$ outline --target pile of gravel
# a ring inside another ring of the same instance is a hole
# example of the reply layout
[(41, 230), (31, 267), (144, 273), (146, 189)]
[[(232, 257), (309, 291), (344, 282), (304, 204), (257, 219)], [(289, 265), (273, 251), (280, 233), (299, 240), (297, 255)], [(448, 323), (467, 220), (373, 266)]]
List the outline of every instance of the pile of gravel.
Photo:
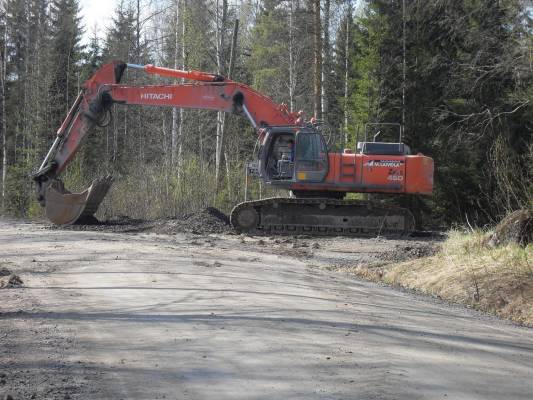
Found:
[(209, 207), (200, 211), (177, 216), (173, 218), (167, 218), (150, 221), (130, 218), (126, 216), (120, 216), (111, 218), (104, 221), (100, 221), (94, 217), (80, 221), (76, 224), (68, 226), (62, 227), (51, 225), (50, 229), (65, 229), (81, 231), (95, 231), (121, 233), (144, 232), (151, 232), (163, 234), (191, 233), (198, 234), (218, 234), (231, 232), (232, 228), (228, 217), (218, 209)]
[(150, 230), (157, 233), (171, 234), (182, 233), (184, 232), (198, 234), (216, 234), (227, 233), (233, 230), (232, 229), (229, 219), (226, 215), (217, 209), (212, 207), (209, 207), (199, 212), (186, 214), (176, 218), (170, 219), (164, 219), (156, 221), (154, 227)]
[(401, 262), (414, 259), (433, 256), (439, 252), (440, 246), (431, 242), (426, 244), (401, 245), (396, 245), (394, 249), (388, 252), (380, 254), (380, 260), (391, 262)]
[(77, 231), (94, 231), (118, 233), (139, 232), (149, 230), (153, 225), (153, 221), (147, 221), (140, 219), (135, 219), (125, 216), (118, 216), (102, 221), (93, 216), (90, 216), (78, 221), (74, 224), (65, 226), (60, 226), (52, 224), (47, 227), (50, 229), (72, 230)]

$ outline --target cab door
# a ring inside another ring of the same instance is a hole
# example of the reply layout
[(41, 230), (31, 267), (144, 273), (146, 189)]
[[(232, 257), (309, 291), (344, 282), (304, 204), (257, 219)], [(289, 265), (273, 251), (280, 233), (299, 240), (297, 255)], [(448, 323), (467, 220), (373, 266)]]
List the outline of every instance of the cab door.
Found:
[(317, 132), (311, 132), (301, 131), (296, 134), (295, 153), (295, 157), (294, 161), (295, 167), (295, 172), (294, 177), (296, 181), (301, 183), (310, 182), (322, 182), (326, 177), (329, 168), (327, 147), (321, 134)]
[(269, 149), (271, 148), (273, 133), (269, 130), (265, 132), (265, 136), (260, 144), (258, 152), (258, 164), (259, 176), (265, 181), (269, 180), (269, 175), (267, 169), (269, 154), (270, 154)]

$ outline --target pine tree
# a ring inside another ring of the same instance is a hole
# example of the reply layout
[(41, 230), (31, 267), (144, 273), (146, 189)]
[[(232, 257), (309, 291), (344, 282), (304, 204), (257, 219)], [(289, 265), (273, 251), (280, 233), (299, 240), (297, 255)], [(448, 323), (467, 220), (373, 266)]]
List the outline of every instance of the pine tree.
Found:
[(79, 14), (78, 0), (54, 0), (51, 5), (51, 38), (50, 73), (53, 78), (50, 89), (51, 105), (51, 119), (53, 127), (58, 127), (75, 99), (80, 89), (80, 73), (83, 47), (80, 43), (82, 34), (81, 21)]
[(92, 35), (86, 49), (84, 56), (84, 61), (82, 69), (82, 81), (86, 80), (101, 66), (103, 62), (103, 58), (101, 40), (98, 35), (96, 28), (93, 31)]
[[(523, 167), (527, 161), (531, 150), (531, 130), (524, 121), (532, 114), (524, 89), (531, 83), (531, 74), (523, 73), (527, 68), (517, 60), (524, 60), (524, 38), (531, 37), (524, 22), (526, 11), (520, 1), (494, 2), (486, 0), (464, 1), (415, 2), (406, 0), (406, 123), (405, 141), (416, 151), (421, 151), (434, 157), (437, 166), (434, 211), (449, 221), (464, 221), (468, 214), (471, 221), (482, 223), (495, 219), (505, 212), (527, 204), (531, 192), (530, 175)], [(368, 51), (357, 71), (369, 70), (368, 93), (374, 93), (374, 115), (381, 121), (400, 121), (402, 108), (401, 83), (402, 47), (402, 3), (379, 0), (370, 0), (362, 21), (364, 45)], [(356, 113), (364, 107), (365, 80), (358, 79), (354, 98)], [(368, 70), (369, 60), (374, 67)]]
[(47, 2), (43, 0), (12, 0), (4, 3), (4, 32), (2, 53), (3, 63), (3, 105), (2, 141), (4, 150), (2, 157), (2, 173), (4, 185), (4, 210), (17, 215), (25, 215), (31, 206), (32, 187), (27, 177), (39, 153), (46, 134), (47, 120), (46, 110), (48, 89), (46, 85), (46, 58), (48, 38)]
[[(394, 196), (391, 200), (410, 205), (446, 222), (461, 221), (468, 215), (471, 223), (481, 224), (495, 219), (507, 211), (529, 205), (532, 195), (533, 131), (531, 52), (532, 43), (531, 12), (522, 1), (456, 0), (366, 0), (362, 2), (299, 0), (246, 0), (235, 6), (231, 1), (217, 26), (213, 11), (218, 0), (173, 0), (180, 5), (176, 19), (176, 7), (140, 0), (122, 0), (117, 7), (111, 26), (103, 42), (93, 33), (85, 52), (80, 43), (82, 33), (77, 0), (8, 0), (0, 3), (0, 150), (3, 211), (19, 215), (33, 214), (33, 193), (27, 173), (37, 166), (82, 84), (102, 63), (117, 59), (138, 64), (154, 63), (172, 67), (225, 72), (229, 58), (230, 33), (235, 17), (240, 17), (239, 55), (231, 78), (251, 85), (277, 102), (286, 102), (294, 112), (302, 109), (308, 119), (321, 107), (328, 127), (349, 135), (347, 148), (354, 145), (356, 134), (368, 122), (405, 122), (404, 141), (416, 152), (422, 152), (435, 158), (435, 196), (421, 200)], [(110, 126), (93, 131), (63, 178), (70, 183), (84, 184), (97, 175), (110, 172), (131, 178), (118, 180), (105, 208), (111, 213), (126, 212), (147, 217), (187, 211), (211, 204), (213, 197), (217, 120), (214, 112), (203, 110), (174, 111), (174, 124), (182, 134), (174, 139), (181, 179), (170, 166), (172, 114), (171, 109), (115, 106)], [(224, 148), (217, 156), (224, 184), (217, 197), (217, 204), (227, 209), (242, 199), (241, 176), (244, 163), (252, 155), (256, 138), (245, 119), (228, 115), (225, 121)], [(153, 77), (130, 69), (123, 78), (125, 84), (177, 83), (169, 78)], [(351, 20), (350, 5), (361, 4), (361, 13)], [(318, 54), (323, 58), (323, 74), (314, 72)], [(316, 53), (315, 41), (323, 42), (323, 53)], [(332, 150), (339, 149), (345, 137), (342, 133), (336, 147), (330, 142)], [(198, 181), (194, 188), (179, 182)], [(153, 213), (149, 201), (158, 204)], [(397, 138), (383, 134), (385, 141)], [(151, 194), (132, 196), (131, 192)], [(312, 22), (321, 15), (320, 23)]]
[[(314, 115), (313, 91), (313, 60), (313, 37), (309, 22), (313, 16), (311, 10), (298, 0), (288, 4), (282, 2), (269, 0), (264, 2), (251, 33), (251, 54), (247, 62), (247, 67), (251, 74), (253, 87), (273, 98), (276, 102), (293, 103), (293, 111), (303, 110), (307, 117)], [(293, 7), (292, 13), (287, 12), (286, 7)], [(293, 61), (292, 67), (290, 66), (291, 54)], [(294, 20), (288, 19), (291, 14)], [(291, 27), (293, 32), (288, 32)], [(287, 39), (293, 37), (292, 41)]]
[(357, 49), (354, 39), (355, 27), (353, 22), (351, 2), (347, 0), (342, 18), (336, 31), (331, 64), (332, 76), (329, 85), (330, 89), (327, 93), (328, 97), (327, 103), (328, 103), (327, 123), (336, 134), (335, 139), (335, 148), (342, 151), (342, 149), (347, 147), (348, 137), (348, 129), (351, 125), (351, 121), (350, 114), (352, 113), (353, 105), (350, 100), (350, 95), (353, 91), (354, 77), (355, 69), (352, 64), (355, 58), (354, 54)]
[(132, 3), (122, 0), (115, 10), (115, 14), (112, 20), (112, 26), (106, 35), (103, 56), (104, 62), (109, 62), (115, 60), (121, 60), (127, 62), (136, 62), (135, 57), (138, 53), (138, 49), (136, 49), (137, 38), (136, 35), (136, 13)]
[(371, 122), (391, 122), (390, 116), (383, 116), (384, 110), (388, 108), (383, 106), (385, 93), (383, 89), (384, 81), (384, 70), (391, 65), (386, 53), (382, 50), (383, 44), (390, 35), (388, 18), (379, 10), (379, 5), (374, 2), (370, 2), (356, 22), (353, 33), (354, 38), (353, 57), (351, 62), (353, 79), (351, 83), (353, 90), (351, 97), (352, 111), (352, 120), (356, 125), (352, 126), (351, 145), (355, 145), (354, 130), (362, 131), (365, 124)]

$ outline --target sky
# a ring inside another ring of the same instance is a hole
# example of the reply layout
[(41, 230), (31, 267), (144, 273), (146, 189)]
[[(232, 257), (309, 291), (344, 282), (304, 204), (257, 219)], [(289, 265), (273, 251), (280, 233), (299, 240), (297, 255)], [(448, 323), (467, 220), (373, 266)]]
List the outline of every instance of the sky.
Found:
[[(83, 17), (83, 21), (85, 32), (83, 39), (83, 43), (87, 44), (93, 33), (96, 24), (98, 27), (99, 37), (104, 38), (106, 29), (110, 24), (115, 9), (119, 0), (80, 0), (81, 16)], [(361, 0), (355, 0), (354, 2), (356, 10), (360, 7)], [(234, 1), (236, 2), (239, 0), (230, 0), (230, 4)]]
[(99, 36), (103, 37), (106, 28), (110, 22), (116, 6), (116, 0), (80, 0), (81, 13), (85, 29), (84, 42), (87, 43), (93, 32), (95, 24), (98, 26)]

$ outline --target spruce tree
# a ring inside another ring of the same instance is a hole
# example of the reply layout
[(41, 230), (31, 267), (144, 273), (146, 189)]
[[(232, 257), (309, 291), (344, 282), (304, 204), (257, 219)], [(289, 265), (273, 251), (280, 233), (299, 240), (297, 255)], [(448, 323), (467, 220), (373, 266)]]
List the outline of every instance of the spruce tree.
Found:
[[(436, 165), (433, 215), (439, 215), (447, 221), (465, 221), (467, 214), (474, 223), (482, 224), (498, 218), (507, 211), (526, 205), (531, 195), (531, 176), (525, 164), (530, 161), (531, 133), (526, 121), (531, 115), (531, 107), (527, 99), (527, 87), (531, 87), (531, 74), (521, 60), (525, 58), (524, 43), (531, 40), (531, 32), (527, 28), (527, 12), (520, 1), (494, 2), (490, 0), (422, 2), (406, 0), (406, 63), (407, 67), (405, 140), (415, 152), (421, 151), (435, 158)], [(401, 121), (402, 101), (401, 91), (402, 39), (402, 3), (379, 0), (370, 0), (360, 24), (363, 33), (361, 50), (367, 54), (355, 60), (357, 74), (367, 72), (368, 79), (357, 78), (354, 99), (356, 113), (374, 103), (374, 118), (381, 122)], [(372, 116), (361, 115), (363, 120)]]
[(82, 69), (82, 80), (85, 81), (102, 65), (103, 61), (101, 39), (98, 37), (96, 29), (92, 34), (86, 49), (84, 56), (84, 61)]
[(80, 74), (83, 49), (81, 42), (83, 31), (81, 25), (81, 18), (79, 14), (79, 5), (77, 0), (54, 0), (50, 6), (51, 20), (51, 36), (50, 73), (53, 78), (50, 89), (50, 105), (52, 126), (58, 127), (74, 101), (80, 89), (81, 80)]

